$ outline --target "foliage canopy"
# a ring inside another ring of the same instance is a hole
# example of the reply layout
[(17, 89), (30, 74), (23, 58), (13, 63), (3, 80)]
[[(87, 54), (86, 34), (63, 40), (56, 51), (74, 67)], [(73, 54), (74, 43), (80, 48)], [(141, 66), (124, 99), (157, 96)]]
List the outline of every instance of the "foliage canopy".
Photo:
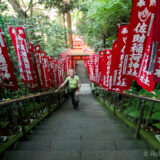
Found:
[(118, 26), (116, 25), (123, 23), (129, 23), (131, 7), (131, 0), (100, 0), (96, 1), (92, 0), (87, 0), (83, 2), (82, 1), (80, 9), (82, 13), (83, 13), (79, 22), (77, 26), (78, 29), (78, 33), (82, 35), (86, 42), (97, 51), (103, 48), (109, 47), (109, 49), (112, 45), (112, 41), (116, 39)]

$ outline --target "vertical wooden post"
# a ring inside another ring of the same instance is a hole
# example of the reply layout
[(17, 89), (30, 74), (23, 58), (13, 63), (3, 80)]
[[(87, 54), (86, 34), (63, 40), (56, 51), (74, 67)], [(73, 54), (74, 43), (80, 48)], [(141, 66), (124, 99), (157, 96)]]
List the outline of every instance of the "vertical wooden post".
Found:
[(140, 109), (140, 114), (137, 126), (136, 133), (136, 138), (139, 138), (139, 134), (141, 127), (141, 126), (143, 119), (144, 112), (145, 106), (145, 100), (142, 100), (142, 105)]
[(139, 97), (139, 101), (138, 104), (136, 108), (138, 109), (136, 110), (139, 110), (141, 105), (141, 99)]
[(118, 93), (116, 97), (115, 95), (115, 103), (113, 103), (114, 107), (113, 115), (114, 114), (115, 115), (116, 110), (118, 102), (119, 96), (119, 95)]
[(124, 96), (122, 94), (121, 106), (120, 112), (123, 113), (123, 106), (124, 100)]
[(48, 103), (49, 111), (49, 115), (51, 112), (51, 106), (52, 108), (51, 101), (51, 94), (49, 94), (48, 97)]
[(36, 119), (38, 115), (37, 111), (38, 113), (35, 103), (35, 98), (32, 98), (32, 101), (30, 102), (32, 102), (35, 113), (35, 117)]
[(152, 114), (155, 102), (153, 100), (149, 111), (145, 125), (145, 128), (147, 128), (149, 123), (149, 120)]
[(28, 121), (29, 117), (29, 116), (26, 109), (26, 104), (28, 104), (24, 102), (26, 101), (22, 102), (23, 103), (23, 107), (25, 115), (25, 116), (27, 119)]
[(103, 102), (105, 106), (105, 90), (103, 90), (104, 97), (104, 101)]
[[(22, 128), (23, 135), (25, 140), (27, 139), (25, 126), (24, 121), (24, 117), (22, 115), (21, 109), (21, 105), (19, 103), (18, 109), (18, 111), (19, 115)], [(22, 102), (18, 102), (20, 103)]]
[(60, 92), (58, 92), (57, 95), (58, 103), (58, 107), (60, 107)]
[(118, 107), (119, 97), (119, 93), (117, 93), (116, 104), (116, 110)]
[(13, 109), (12, 105), (8, 105), (7, 108), (7, 115), (10, 122), (11, 120), (12, 125), (13, 123), (14, 129), (16, 132), (18, 129), (17, 120), (14, 113), (14, 107)]

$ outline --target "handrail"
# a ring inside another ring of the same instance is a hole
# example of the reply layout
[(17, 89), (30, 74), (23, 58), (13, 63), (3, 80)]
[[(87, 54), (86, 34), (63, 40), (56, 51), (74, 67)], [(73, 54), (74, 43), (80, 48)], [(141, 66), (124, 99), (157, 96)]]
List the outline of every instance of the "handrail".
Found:
[[(142, 99), (156, 102), (160, 103), (160, 99), (154, 99), (149, 97), (141, 96), (137, 95), (132, 93), (132, 94), (127, 93), (115, 92), (115, 93), (127, 96), (134, 97)], [(98, 88), (101, 90), (105, 90), (106, 92), (106, 90), (102, 88)]]
[(21, 98), (13, 99), (8, 101), (2, 102), (0, 103), (0, 107), (14, 103), (20, 102), (30, 99), (42, 96), (51, 94), (55, 94), (61, 92), (62, 92), (67, 89), (63, 89), (65, 90), (58, 91), (60, 92), (50, 91), (39, 93), (37, 93), (33, 95), (26, 96)]
[[(1, 137), (2, 144), (0, 144), (0, 154), (4, 152), (6, 150), (22, 137), (25, 139), (27, 138), (27, 134), (39, 123), (43, 120), (49, 115), (56, 109), (66, 100), (68, 92), (67, 93), (65, 88), (62, 91), (56, 92), (52, 90), (27, 96), (21, 98), (13, 99), (9, 101), (1, 102), (0, 105), (0, 109), (2, 109), (2, 116), (1, 118), (4, 125), (8, 124), (6, 125), (11, 124), (7, 127), (9, 127), (12, 132), (12, 133), (4, 135), (0, 135), (0, 139)], [(11, 105), (15, 103), (17, 105), (13, 107), (9, 107), (9, 105)], [(8, 118), (4, 119), (4, 114)], [(0, 129), (3, 130), (3, 127)], [(5, 140), (2, 139), (5, 137)]]
[[(118, 107), (117, 104), (118, 106), (119, 96), (120, 94), (130, 98), (131, 97), (139, 98), (140, 101), (139, 102), (138, 109), (139, 107), (139, 116), (137, 121), (136, 134), (135, 134), (137, 139), (138, 137), (139, 139), (140, 133), (141, 126), (143, 122), (142, 122), (144, 117), (145, 105), (145, 103), (147, 100), (152, 102), (152, 103), (148, 112), (148, 115), (146, 121), (144, 125), (145, 128), (147, 128), (149, 123), (149, 120), (153, 112), (152, 113), (154, 106), (155, 102), (160, 103), (160, 99), (156, 99), (149, 97), (141, 96), (134, 94), (125, 93), (115, 92), (109, 92), (103, 88), (101, 88), (97, 87), (96, 89), (98, 92), (99, 94), (102, 91), (107, 91), (108, 93), (112, 93), (111, 98), (112, 96), (112, 99), (108, 98), (109, 105), (114, 104), (112, 105), (113, 107), (113, 114), (116, 115), (116, 111)], [(113, 93), (117, 95), (115, 98), (116, 98), (115, 101), (111, 102), (112, 101), (114, 97), (113, 98)], [(106, 96), (105, 97), (105, 92), (102, 93), (104, 93), (104, 97), (101, 97), (105, 100), (104, 101), (103, 103), (105, 104)], [(120, 106), (122, 109), (123, 104), (122, 103), (122, 106)], [(123, 99), (122, 102), (123, 103)]]

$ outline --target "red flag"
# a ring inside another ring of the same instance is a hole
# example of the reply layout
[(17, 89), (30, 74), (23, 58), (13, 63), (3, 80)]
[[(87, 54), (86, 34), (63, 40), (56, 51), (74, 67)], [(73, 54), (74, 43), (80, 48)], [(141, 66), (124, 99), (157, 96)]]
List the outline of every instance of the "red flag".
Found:
[(111, 91), (113, 86), (114, 86), (116, 81), (117, 75), (117, 69), (116, 68), (117, 64), (116, 63), (119, 59), (117, 57), (117, 52), (118, 54), (117, 49), (117, 42), (116, 40), (113, 44), (111, 53), (112, 55), (110, 68), (109, 79), (109, 83), (108, 90)]
[(156, 82), (160, 83), (160, 35), (159, 37), (160, 33), (160, 19), (159, 15), (160, 11), (160, 1), (157, 0), (156, 8), (156, 12), (153, 28), (153, 38), (151, 47), (152, 47), (149, 58), (148, 69), (149, 72), (152, 73), (153, 73), (153, 80)]
[(110, 77), (111, 75), (110, 80), (112, 79), (112, 82), (110, 82), (109, 89), (111, 90), (113, 86), (117, 85), (116, 84), (117, 74), (117, 65), (119, 62), (120, 57), (119, 59), (120, 55), (120, 54), (117, 49), (118, 45), (117, 41), (116, 40), (113, 44), (112, 49), (112, 53), (111, 51), (112, 55), (111, 66), (110, 73)]
[(105, 84), (105, 79), (106, 75), (105, 77), (106, 73), (106, 56), (107, 52), (106, 54), (107, 50), (103, 50), (105, 51), (100, 51), (99, 54), (99, 86), (103, 86), (104, 88)]
[(160, 83), (160, 51), (159, 49), (157, 53), (155, 65), (153, 73), (153, 80), (158, 83)]
[[(36, 68), (37, 72), (36, 70), (37, 74), (36, 72), (37, 76), (38, 84), (40, 89), (45, 88), (44, 85), (45, 87), (45, 80), (43, 71), (43, 67), (41, 58), (40, 54), (41, 56), (41, 52), (39, 49), (38, 52), (35, 48), (35, 57), (34, 55), (35, 59), (36, 66), (37, 70)], [(37, 48), (37, 47), (38, 46), (34, 47)]]
[(41, 71), (38, 57), (35, 49), (34, 48), (33, 44), (31, 42), (29, 45), (29, 50), (31, 54), (32, 52), (33, 56), (33, 64), (35, 72), (38, 85), (39, 89), (42, 89), (43, 83), (41, 75), (42, 74)]
[(57, 65), (58, 65), (57, 59), (54, 58), (53, 61), (53, 65), (54, 79), (54, 86), (58, 86), (58, 76), (57, 71), (58, 73), (57, 69)]
[(120, 92), (124, 91), (118, 86), (115, 87), (116, 83), (117, 75), (117, 70), (116, 66), (117, 68), (117, 63), (119, 63), (119, 58), (117, 57), (119, 57), (117, 48), (118, 44), (117, 46), (117, 42), (116, 40), (113, 44), (112, 50), (111, 52), (112, 56), (111, 61), (111, 66), (109, 75), (108, 84), (108, 91)]
[(39, 69), (39, 74), (41, 74), (40, 78), (41, 76), (41, 84), (42, 88), (47, 89), (48, 88), (48, 84), (46, 76), (45, 68), (42, 60), (44, 55), (42, 55), (42, 53), (40, 49), (40, 45), (38, 45), (34, 48), (36, 48), (36, 63), (39, 65), (37, 66)]
[(105, 69), (106, 67), (106, 72), (104, 76), (104, 83), (103, 81), (104, 84), (103, 85), (105, 89), (108, 89), (109, 87), (110, 73), (111, 69), (112, 55), (112, 51), (109, 49), (107, 49), (106, 52), (106, 61), (105, 66), (106, 64)]
[(44, 51), (43, 53), (42, 51), (41, 56), (41, 61), (43, 66), (41, 67), (43, 67), (43, 71), (45, 83), (45, 85), (44, 85), (46, 89), (49, 89), (50, 87), (50, 78), (48, 64), (48, 60)]
[(127, 25), (121, 25), (119, 28), (118, 33), (117, 44), (117, 48), (115, 56), (115, 60), (114, 69), (115, 67), (114, 75), (114, 79), (113, 86), (116, 87), (120, 87), (122, 92), (123, 89), (124, 90), (130, 89), (131, 85), (131, 81), (128, 77), (124, 77), (122, 73), (123, 69), (124, 56), (125, 56), (126, 43), (128, 34), (128, 30), (129, 26)]
[(149, 35), (147, 44), (145, 49), (145, 53), (144, 53), (142, 61), (141, 66), (137, 80), (138, 84), (143, 88), (149, 91), (154, 91), (155, 85), (156, 84), (152, 79), (152, 74), (147, 71), (147, 65), (149, 58), (149, 54), (151, 47), (151, 46), (152, 30), (152, 28), (150, 34), (151, 35)]
[(54, 87), (54, 66), (53, 62), (54, 64), (52, 56), (49, 56), (48, 59), (49, 64), (50, 76), (50, 81), (51, 87)]
[(153, 0), (133, 0), (133, 4), (130, 22), (129, 26), (129, 30), (126, 49), (125, 64), (126, 68), (124, 68), (124, 73), (129, 76), (131, 76), (132, 79), (136, 80), (138, 75), (144, 52), (144, 49), (146, 45), (147, 39), (146, 40), (147, 35), (149, 35), (153, 20), (154, 20), (155, 6), (157, 4), (153, 3), (157, 1)]
[[(152, 43), (150, 51), (149, 58), (147, 66), (148, 71), (151, 73), (153, 73), (154, 67), (158, 69), (157, 63), (156, 61), (155, 63), (156, 57), (156, 56), (158, 53), (158, 49), (160, 49), (160, 28), (159, 30), (160, 26), (160, 19), (159, 15), (160, 11), (160, 1), (158, 0), (156, 2), (156, 7), (155, 16), (153, 24), (153, 28)], [(159, 77), (155, 76), (154, 76), (156, 81), (158, 82), (157, 79)], [(156, 63), (156, 65), (154, 64)], [(160, 80), (159, 81), (160, 83)]]
[(88, 71), (90, 79), (91, 82), (95, 82), (95, 78), (94, 69), (94, 62), (88, 62)]
[(20, 71), (20, 75), (21, 81), (25, 83), (27, 86), (28, 82), (27, 77), (25, 70), (25, 67), (23, 61), (20, 49), (18, 41), (16, 34), (16, 32), (14, 28), (15, 27), (10, 27), (9, 30), (12, 40), (12, 41), (14, 45), (18, 60), (19, 69)]
[(36, 89), (36, 85), (35, 76), (34, 77), (32, 62), (30, 53), (28, 48), (26, 35), (25, 32), (24, 28), (22, 27), (18, 27), (16, 28), (19, 41), (21, 51), (21, 55), (22, 54), (25, 67), (25, 69), (29, 83), (30, 83), (30, 88), (34, 90)]
[[(6, 89), (11, 90), (18, 90), (18, 86), (16, 78), (14, 72), (13, 65), (10, 59), (6, 43), (5, 42), (1, 28), (0, 29), (0, 75), (2, 79), (4, 85)], [(2, 85), (1, 86), (2, 88)]]
[(58, 82), (58, 86), (62, 84), (63, 82), (63, 77), (62, 72), (61, 61), (57, 61), (57, 65), (58, 63), (57, 68), (57, 74)]
[(95, 84), (96, 82), (98, 86), (99, 84), (99, 62), (95, 62)]

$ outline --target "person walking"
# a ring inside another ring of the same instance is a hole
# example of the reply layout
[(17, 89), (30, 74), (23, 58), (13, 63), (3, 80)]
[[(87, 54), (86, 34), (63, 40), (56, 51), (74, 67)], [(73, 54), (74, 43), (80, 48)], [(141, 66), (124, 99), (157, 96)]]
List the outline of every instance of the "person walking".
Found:
[(79, 99), (79, 93), (81, 85), (80, 79), (76, 74), (75, 70), (71, 69), (70, 68), (67, 72), (68, 77), (67, 77), (63, 83), (55, 90), (57, 92), (64, 86), (68, 83), (69, 89), (69, 93), (71, 97), (73, 108), (77, 110), (78, 109)]

